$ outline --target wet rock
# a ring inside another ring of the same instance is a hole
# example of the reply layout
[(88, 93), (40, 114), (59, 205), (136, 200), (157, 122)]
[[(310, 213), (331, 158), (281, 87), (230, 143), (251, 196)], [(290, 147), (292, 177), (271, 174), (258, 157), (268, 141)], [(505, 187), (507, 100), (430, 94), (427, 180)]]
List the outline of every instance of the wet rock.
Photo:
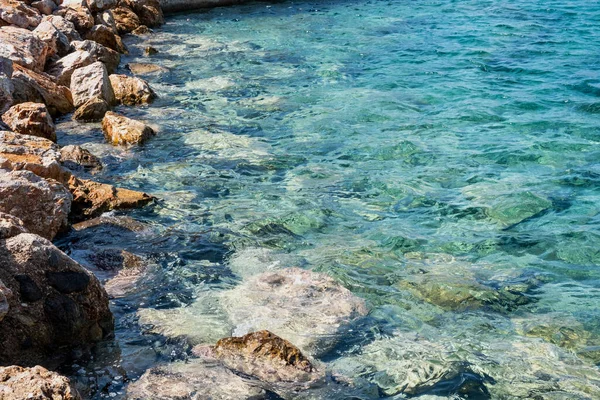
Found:
[(0, 239), (6, 239), (17, 235), (23, 233), (27, 232), (25, 227), (22, 221), (13, 215), (0, 212)]
[(141, 23), (138, 17), (130, 8), (124, 6), (120, 6), (112, 9), (113, 16), (117, 27), (118, 33), (123, 34), (129, 33), (139, 27)]
[(192, 360), (186, 363), (174, 363), (150, 369), (137, 381), (130, 384), (127, 389), (127, 395), (130, 400), (145, 400), (149, 399), (158, 400), (189, 399), (242, 399), (253, 400), (266, 399), (266, 392), (259, 387), (253, 386), (247, 381), (223, 367), (204, 363), (198, 360)]
[(149, 27), (156, 27), (164, 24), (164, 18), (161, 6), (158, 0), (121, 0), (120, 4), (128, 7), (135, 12), (139, 18), (140, 23)]
[(117, 5), (117, 0), (86, 0), (87, 5), (90, 10), (94, 13), (110, 9)]
[(110, 108), (108, 104), (102, 99), (95, 97), (87, 101), (77, 109), (72, 118), (79, 121), (90, 122), (94, 122), (101, 121)]
[(57, 5), (54, 1), (50, 0), (38, 0), (40, 1), (35, 1), (30, 5), (34, 8), (38, 10), (41, 14), (46, 15), (50, 15), (56, 10), (58, 6)]
[[(81, 231), (104, 227), (117, 228), (131, 232), (142, 232), (148, 229), (146, 225), (131, 218), (122, 216), (112, 216), (106, 215), (104, 216), (98, 217), (74, 224), (72, 228), (76, 231)], [(102, 233), (94, 231), (94, 235)]]
[(70, 42), (77, 40), (81, 40), (81, 37), (77, 31), (73, 23), (58, 15), (51, 15), (42, 17), (42, 22), (50, 22), (52, 25), (66, 36)]
[(14, 85), (13, 99), (17, 102), (31, 102), (44, 103), (52, 116), (64, 114), (74, 111), (73, 102), (70, 90), (66, 87), (58, 85), (47, 75), (43, 74), (39, 74), (15, 64), (15, 69), (12, 80)]
[(57, 233), (65, 229), (68, 225), (67, 219), (71, 206), (72, 196), (63, 185), (55, 181), (43, 179), (28, 171), (12, 171), (0, 170), (0, 211), (11, 214), (22, 220), (28, 231), (49, 239), (54, 238)]
[(73, 47), (77, 50), (81, 50), (86, 51), (93, 57), (95, 61), (99, 61), (104, 63), (106, 67), (109, 74), (112, 74), (117, 68), (120, 62), (120, 54), (117, 52), (95, 41), (91, 40), (86, 40), (82, 41), (75, 41), (71, 43)]
[(116, 33), (110, 28), (104, 25), (95, 25), (90, 31), (86, 33), (85, 38), (96, 42), (102, 45), (119, 53), (123, 54), (127, 54), (128, 52), (127, 48), (123, 42), (120, 36)]
[(75, 107), (79, 107), (91, 99), (96, 97), (105, 100), (109, 105), (115, 103), (115, 97), (108, 75), (106, 68), (102, 62), (95, 62), (87, 67), (76, 69), (71, 78), (71, 90)]
[(41, 366), (37, 366), (30, 368), (25, 368), (18, 366), (10, 366), (6, 367), (0, 367), (0, 398), (4, 400), (21, 400), (25, 399), (40, 400), (82, 400), (76, 389), (71, 384), (69, 379), (54, 372), (49, 371)]
[(62, 6), (57, 9), (54, 14), (62, 17), (66, 20), (72, 23), (77, 31), (81, 34), (85, 32), (91, 28), (94, 24), (94, 19), (91, 13), (87, 7), (81, 4), (77, 4), (73, 3), (66, 6)]
[(158, 50), (155, 48), (151, 46), (147, 46), (144, 50), (144, 54), (148, 56), (158, 54)]
[(137, 121), (131, 119), (112, 112), (107, 112), (102, 122), (103, 131), (108, 142), (114, 145), (141, 144), (155, 134), (154, 130), (144, 123)]
[(96, 61), (89, 52), (82, 50), (78, 50), (65, 56), (55, 61), (48, 66), (47, 73), (56, 78), (56, 82), (60, 85), (70, 88), (71, 78), (75, 70), (85, 67)]
[(121, 188), (116, 188), (110, 185), (92, 181), (77, 178), (73, 176), (68, 183), (69, 188), (73, 196), (73, 200), (71, 210), (71, 218), (75, 221), (92, 218), (108, 211), (134, 208), (138, 208), (151, 202), (154, 198), (145, 193)]
[(41, 103), (34, 103), (29, 102), (18, 104), (10, 108), (7, 112), (2, 115), (2, 121), (9, 126), (11, 130), (17, 133), (45, 138), (50, 140), (56, 143), (56, 136), (54, 123), (45, 105)]
[(111, 335), (113, 331), (113, 318), (108, 306), (108, 297), (96, 278), (82, 267), (59, 250), (47, 240), (33, 234), (25, 233), (0, 241), (0, 280), (15, 294), (10, 301), (10, 311), (0, 323), (0, 334), (3, 339), (0, 345), (0, 362), (9, 363), (17, 361), (25, 365), (29, 365), (45, 360), (50, 356), (60, 359), (66, 355), (65, 349), (84, 348)]
[[(71, 46), (66, 35), (53, 25), (49, 20), (45, 20), (38, 25), (33, 31), (34, 34), (48, 46), (48, 50), (47, 57), (51, 57), (55, 56), (62, 57), (66, 56), (71, 50)], [(48, 1), (52, 3), (52, 0), (46, 0)]]
[(102, 169), (102, 165), (100, 159), (94, 155), (88, 150), (76, 145), (68, 145), (60, 149), (60, 161), (62, 165), (72, 171), (97, 171)]
[(152, 32), (146, 25), (140, 25), (140, 26), (131, 32), (131, 34), (136, 35), (144, 35), (148, 34)]
[(12, 26), (0, 27), (0, 56), (5, 57), (13, 61), (13, 63), (38, 72), (42, 72), (44, 68), (48, 54), (48, 47), (46, 43), (29, 30)]
[(161, 66), (155, 64), (145, 63), (127, 63), (127, 67), (133, 74), (138, 75), (144, 75), (162, 72), (168, 72), (168, 69)]
[(25, 2), (16, 0), (0, 0), (0, 19), (6, 23), (24, 29), (36, 27), (40, 22), (41, 16), (38, 10), (27, 5)]
[(147, 104), (153, 101), (156, 97), (156, 95), (147, 82), (139, 78), (133, 77), (129, 77), (125, 75), (113, 75), (115, 74), (109, 76), (110, 81), (114, 91), (116, 99), (122, 104), (129, 105)]

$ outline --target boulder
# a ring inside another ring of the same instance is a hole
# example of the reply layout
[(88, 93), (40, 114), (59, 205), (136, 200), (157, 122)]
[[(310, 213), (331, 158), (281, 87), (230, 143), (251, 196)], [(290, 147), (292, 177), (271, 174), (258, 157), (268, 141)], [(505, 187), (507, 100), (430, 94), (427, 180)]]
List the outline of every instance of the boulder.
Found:
[(101, 62), (95, 62), (90, 65), (76, 70), (72, 75), (71, 80), (71, 90), (75, 106), (79, 107), (92, 98), (97, 97), (102, 99), (110, 105), (115, 103), (115, 98), (105, 65)]
[(147, 56), (149, 56), (154, 55), (158, 53), (158, 50), (155, 48), (151, 46), (146, 46), (144, 50), (144, 54)]
[(11, 214), (21, 219), (28, 231), (34, 233), (51, 240), (61, 231), (65, 230), (68, 225), (68, 216), (71, 208), (72, 196), (64, 185), (51, 179), (46, 180), (29, 171), (12, 171), (0, 170), (0, 212)]
[(62, 17), (73, 24), (76, 30), (81, 34), (82, 34), (91, 28), (94, 24), (94, 19), (92, 14), (88, 8), (82, 4), (77, 4), (73, 3), (65, 6), (63, 2), (63, 6), (59, 7), (54, 13), (54, 14)]
[(9, 126), (11, 130), (17, 133), (45, 138), (50, 140), (56, 143), (56, 137), (55, 126), (51, 117), (45, 105), (41, 103), (26, 102), (18, 104), (10, 108), (7, 112), (2, 115), (3, 122)]
[(0, 19), (6, 23), (24, 29), (37, 27), (41, 20), (41, 16), (39, 11), (29, 6), (25, 2), (17, 0), (0, 0)]
[(99, 43), (119, 53), (124, 54), (128, 53), (127, 49), (118, 33), (114, 32), (112, 29), (105, 25), (95, 25), (90, 31), (86, 33), (85, 38)]
[(82, 41), (75, 41), (70, 44), (77, 50), (87, 51), (95, 61), (100, 61), (104, 63), (109, 74), (111, 74), (115, 72), (120, 62), (120, 54), (114, 50), (92, 40), (86, 40)]
[(15, 65), (15, 69), (12, 81), (14, 85), (13, 97), (16, 102), (36, 102), (46, 104), (50, 114), (54, 116), (71, 112), (74, 108), (70, 90), (66, 87), (56, 84), (49, 75), (34, 72), (19, 65)]
[(0, 116), (14, 104), (13, 96), (14, 86), (12, 82), (12, 78), (13, 68), (12, 62), (9, 58), (0, 57)]
[(109, 28), (113, 33), (117, 34), (118, 32), (114, 18), (114, 17), (111, 10), (107, 10), (100, 13), (97, 13), (95, 17), (95, 24), (98, 25), (103, 25)]
[(59, 57), (63, 57), (69, 53), (72, 48), (66, 35), (57, 28), (49, 21), (45, 20), (36, 27), (33, 31), (34, 34), (48, 46), (48, 57), (58, 56)]
[(60, 163), (71, 171), (97, 171), (102, 169), (101, 160), (86, 149), (76, 145), (68, 145), (60, 149)]
[(71, 79), (73, 72), (78, 69), (90, 65), (96, 61), (89, 52), (82, 50), (78, 50), (57, 60), (49, 65), (47, 71), (48, 74), (56, 78), (56, 82), (60, 85), (67, 87), (70, 87)]
[(81, 40), (81, 37), (77, 31), (73, 23), (58, 15), (51, 15), (42, 17), (42, 22), (49, 22), (57, 29), (61, 32), (67, 37), (69, 41)]
[(140, 26), (131, 32), (131, 34), (140, 36), (142, 35), (146, 35), (152, 32), (148, 26), (144, 25), (140, 25)]
[(25, 233), (0, 241), (0, 279), (13, 293), (8, 314), (0, 323), (0, 363), (5, 365), (16, 361), (23, 365), (32, 365), (53, 356), (58, 360), (68, 355), (65, 350), (77, 348), (87, 348), (93, 344), (112, 335), (114, 327), (106, 293), (95, 277), (57, 248), (49, 241), (35, 234)]
[(146, 75), (163, 72), (168, 72), (167, 68), (155, 64), (147, 63), (129, 63), (125, 65), (133, 74), (138, 75)]
[(57, 5), (54, 1), (50, 0), (38, 0), (40, 1), (35, 1), (30, 5), (34, 8), (38, 10), (41, 14), (46, 15), (50, 15), (56, 10), (58, 6)]
[[(7, 239), (14, 236), (18, 235), (22, 233), (28, 233), (22, 221), (13, 215), (0, 212), (0, 239)], [(0, 282), (0, 290), (4, 290), (5, 294), (8, 289)], [(11, 296), (9, 295), (4, 297), (7, 298)]]
[(25, 399), (38, 400), (82, 400), (76, 389), (71, 384), (69, 379), (54, 372), (49, 371), (41, 366), (37, 366), (30, 368), (25, 368), (18, 366), (10, 366), (6, 367), (0, 367), (0, 399), (7, 400), (21, 400)]
[(135, 12), (137, 15), (141, 24), (151, 27), (156, 27), (164, 24), (164, 18), (161, 6), (158, 0), (121, 0), (120, 4), (126, 6)]
[(106, 10), (110, 9), (117, 5), (117, 0), (87, 0), (86, 2), (88, 7), (93, 13), (97, 13)]
[(105, 136), (110, 144), (117, 145), (140, 144), (155, 134), (154, 130), (144, 123), (134, 120), (112, 112), (107, 112), (102, 122), (102, 128)]
[(80, 121), (89, 122), (94, 122), (101, 121), (105, 115), (110, 109), (109, 105), (104, 100), (96, 97), (90, 99), (80, 106), (73, 115), (73, 119)]
[(13, 61), (13, 63), (38, 72), (43, 71), (48, 54), (48, 45), (32, 32), (26, 29), (9, 26), (4, 26), (0, 28), (0, 57), (5, 57)]
[(125, 6), (119, 6), (111, 10), (117, 27), (118, 33), (123, 34), (129, 33), (139, 27), (141, 23), (137, 15), (129, 8)]
[(117, 101), (125, 105), (133, 105), (146, 104), (152, 102), (156, 97), (156, 95), (147, 82), (139, 78), (113, 74), (109, 76), (110, 81)]

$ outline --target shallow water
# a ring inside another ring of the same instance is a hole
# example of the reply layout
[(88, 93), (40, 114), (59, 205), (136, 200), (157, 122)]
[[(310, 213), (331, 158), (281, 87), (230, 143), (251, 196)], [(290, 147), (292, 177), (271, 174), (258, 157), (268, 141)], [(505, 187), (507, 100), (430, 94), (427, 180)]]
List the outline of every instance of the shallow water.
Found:
[[(600, 4), (586, 1), (389, 1), (385, 0), (260, 3), (172, 17), (145, 44), (131, 40), (132, 61), (157, 63), (169, 70), (145, 76), (161, 97), (152, 107), (121, 110), (157, 125), (160, 134), (143, 147), (125, 150), (104, 146), (97, 125), (80, 135), (61, 133), (62, 143), (93, 142), (85, 145), (104, 159), (106, 167), (100, 178), (149, 192), (162, 199), (154, 207), (129, 214), (151, 225), (150, 232), (126, 239), (127, 249), (150, 258), (156, 270), (138, 292), (116, 302), (118, 355), (112, 357), (121, 374), (133, 379), (154, 363), (185, 358), (186, 343), (150, 334), (136, 320), (139, 309), (169, 309), (190, 305), (196, 297), (235, 286), (247, 275), (270, 266), (299, 266), (327, 273), (368, 302), (371, 313), (364, 330), (326, 358), (333, 365), (401, 332), (417, 332), (470, 364), (483, 348), (497, 364), (515, 365), (502, 346), (508, 346), (548, 369), (562, 371), (531, 348), (551, 342), (593, 370), (600, 360), (600, 38)], [(464, 282), (483, 291), (475, 301), (439, 299), (446, 284), (453, 297)], [(109, 379), (95, 396), (100, 398), (124, 391), (121, 381)], [(428, 393), (447, 397), (470, 391), (449, 384)], [(378, 364), (363, 376), (380, 386), (380, 396), (388, 394), (376, 374), (387, 366)], [(490, 388), (506, 385), (500, 372), (480, 385)], [(150, 44), (160, 50), (157, 56), (143, 58), (138, 47)], [(489, 398), (485, 389), (473, 390), (470, 398)], [(104, 356), (88, 368), (106, 370)], [(122, 239), (108, 240), (107, 246), (123, 245)], [(507, 394), (492, 392), (492, 398), (512, 398)], [(223, 333), (217, 318), (213, 335)], [(70, 237), (60, 244), (68, 252)]]

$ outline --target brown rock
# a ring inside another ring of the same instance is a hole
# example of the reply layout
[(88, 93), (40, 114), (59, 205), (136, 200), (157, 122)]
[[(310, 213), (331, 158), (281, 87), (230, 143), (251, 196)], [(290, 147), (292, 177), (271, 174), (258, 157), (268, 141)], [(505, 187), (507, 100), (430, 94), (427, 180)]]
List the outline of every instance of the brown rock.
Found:
[[(14, 236), (18, 235), (22, 233), (28, 233), (22, 221), (16, 217), (12, 215), (0, 212), (0, 239), (7, 239)], [(5, 291), (9, 290), (4, 287)], [(0, 287), (2, 287), (1, 281), (0, 283)], [(5, 297), (10, 297), (9, 295)]]
[(160, 4), (158, 0), (121, 0), (120, 4), (128, 7), (138, 15), (140, 23), (149, 27), (156, 27), (164, 24), (164, 18)]
[(118, 34), (114, 32), (108, 27), (104, 25), (96, 25), (86, 34), (85, 38), (99, 43), (104, 46), (122, 54), (127, 54), (128, 52), (127, 48)]
[(41, 366), (36, 366), (32, 368), (25, 368), (18, 366), (10, 366), (8, 367), (0, 367), (0, 399), (5, 400), (22, 400), (26, 399), (37, 400), (81, 400), (81, 397), (75, 388), (71, 386), (69, 379), (54, 372), (49, 371)]
[(108, 104), (105, 100), (95, 97), (90, 99), (80, 106), (73, 115), (73, 119), (80, 121), (89, 122), (94, 122), (101, 121), (110, 108)]
[(15, 64), (15, 68), (12, 81), (14, 85), (13, 97), (16, 102), (34, 102), (45, 103), (51, 115), (64, 114), (73, 111), (73, 103), (70, 90), (66, 87), (58, 85), (47, 75), (34, 72)]
[(107, 112), (102, 122), (103, 131), (109, 143), (115, 145), (140, 144), (155, 134), (154, 130), (145, 124), (120, 115), (113, 112)]
[(49, 239), (53, 239), (57, 233), (65, 229), (68, 225), (68, 217), (71, 207), (72, 197), (68, 190), (61, 184), (51, 179), (46, 180), (29, 171), (12, 171), (0, 170), (0, 212), (11, 214), (22, 220), (28, 231)]
[(95, 17), (95, 24), (98, 25), (103, 25), (109, 28), (113, 33), (117, 34), (118, 32), (115, 20), (113, 14), (111, 10), (107, 10), (100, 13), (97, 13)]
[(51, 117), (45, 105), (41, 103), (34, 103), (28, 102), (18, 104), (10, 108), (2, 117), (3, 122), (7, 124), (12, 131), (22, 134), (40, 137), (56, 142), (56, 138), (55, 127)]
[(131, 32), (140, 26), (140, 21), (138, 17), (130, 8), (124, 6), (120, 6), (112, 9), (113, 16), (119, 33), (123, 34)]
[(33, 28), (39, 24), (41, 19), (41, 16), (38, 10), (27, 5), (25, 2), (16, 0), (0, 0), (0, 19), (11, 25), (21, 28)]
[(89, 65), (96, 61), (89, 52), (82, 50), (78, 50), (63, 57), (50, 64), (47, 70), (48, 74), (56, 78), (56, 82), (60, 85), (67, 87), (70, 87), (71, 79), (73, 72), (78, 69)]
[(111, 74), (115, 72), (120, 62), (120, 54), (116, 51), (92, 40), (86, 40), (82, 41), (75, 41), (70, 44), (77, 50), (83, 50), (88, 52), (95, 61), (99, 61), (104, 63), (109, 74)]
[(41, 14), (46, 15), (50, 15), (54, 12), (53, 11), (57, 9), (57, 5), (54, 1), (50, 0), (38, 0), (40, 1), (35, 1), (30, 5), (34, 8), (38, 10)]
[(168, 69), (161, 66), (155, 64), (145, 63), (129, 63), (125, 66), (134, 74), (137, 75), (146, 75), (163, 72), (168, 72)]
[(117, 5), (117, 0), (87, 0), (87, 5), (90, 10), (95, 13), (106, 10), (112, 8)]
[(67, 6), (62, 6), (57, 9), (54, 14), (62, 17), (73, 24), (76, 30), (81, 34), (85, 32), (91, 28), (94, 24), (94, 20), (93, 16), (87, 7), (83, 5), (75, 4), (70, 4)]
[(148, 34), (152, 32), (146, 25), (141, 25), (130, 33), (137, 35), (144, 35)]
[[(66, 35), (54, 26), (50, 21), (46, 20), (39, 24), (32, 32), (45, 43), (47, 44), (48, 48), (47, 57), (52, 57), (54, 56), (63, 57), (68, 54), (71, 49), (70, 43)], [(51, 0), (47, 0), (51, 2)]]
[(60, 149), (60, 160), (63, 166), (72, 171), (80, 171), (84, 170), (89, 171), (97, 171), (102, 169), (102, 165), (100, 159), (87, 150), (79, 146), (73, 145), (68, 145)]
[(79, 107), (89, 100), (95, 97), (105, 100), (110, 105), (115, 103), (115, 98), (105, 65), (100, 62), (95, 62), (90, 65), (76, 70), (72, 75), (71, 80), (71, 90), (75, 106)]
[(66, 349), (86, 347), (113, 334), (113, 318), (108, 306), (108, 298), (103, 288), (94, 276), (59, 250), (49, 241), (33, 234), (23, 233), (8, 239), (0, 240), (0, 280), (14, 293), (9, 302), (10, 308), (8, 313), (0, 323), (0, 363), (5, 364), (17, 362), (23, 365), (32, 365), (44, 359), (47, 363), (49, 355), (59, 360), (69, 353)]
[(121, 104), (132, 105), (146, 104), (151, 102), (157, 97), (146, 81), (136, 77), (129, 77), (125, 75), (113, 75), (115, 74), (109, 76), (110, 81), (116, 98)]
[(33, 33), (29, 30), (10, 26), (4, 26), (0, 28), (0, 57), (5, 57), (13, 61), (13, 63), (39, 72), (43, 71), (46, 61), (48, 53), (48, 46)]
[(57, 29), (61, 32), (67, 37), (69, 41), (81, 40), (81, 37), (77, 31), (73, 23), (60, 16), (56, 15), (50, 15), (42, 17), (42, 22), (49, 22)]

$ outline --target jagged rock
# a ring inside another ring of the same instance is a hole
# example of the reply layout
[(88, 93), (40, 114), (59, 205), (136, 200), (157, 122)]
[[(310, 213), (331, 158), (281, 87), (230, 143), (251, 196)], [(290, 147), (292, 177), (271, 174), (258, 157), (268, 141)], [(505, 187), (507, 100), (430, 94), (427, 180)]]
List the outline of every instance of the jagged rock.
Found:
[(45, 103), (51, 115), (65, 114), (74, 110), (73, 102), (70, 90), (66, 87), (57, 84), (47, 75), (34, 72), (19, 65), (15, 65), (12, 81), (14, 85), (13, 97), (16, 103), (29, 102)]
[(43, 71), (46, 61), (48, 53), (48, 45), (29, 30), (12, 26), (0, 27), (0, 56), (5, 57), (13, 61), (13, 63), (38, 72)]
[(109, 143), (115, 145), (140, 144), (155, 134), (154, 130), (145, 124), (120, 115), (113, 112), (107, 112), (102, 122), (103, 131)]
[(76, 145), (68, 145), (60, 149), (60, 160), (63, 166), (72, 171), (97, 171), (102, 169), (102, 165), (100, 159), (91, 153), (88, 150)]
[[(33, 31), (35, 35), (48, 45), (48, 50), (47, 57), (52, 57), (54, 56), (63, 57), (69, 53), (72, 48), (66, 35), (57, 28), (49, 21), (45, 20), (38, 25)], [(52, 0), (46, 0), (48, 1), (52, 3)]]
[(140, 26), (131, 32), (131, 34), (136, 35), (144, 35), (148, 34), (152, 32), (148, 26), (144, 25), (140, 25)]
[(84, 5), (80, 4), (68, 4), (66, 7), (63, 2), (63, 5), (56, 10), (53, 14), (61, 16), (74, 25), (76, 30), (81, 34), (85, 32), (91, 28), (94, 24), (94, 19), (92, 14), (88, 8)]
[(50, 140), (56, 143), (56, 137), (55, 126), (51, 117), (45, 105), (41, 103), (35, 103), (27, 102), (18, 104), (10, 108), (7, 112), (2, 115), (2, 121), (9, 126), (11, 130), (17, 133), (45, 138)]
[(251, 385), (247, 380), (242, 378), (223, 367), (204, 363), (198, 360), (191, 360), (185, 363), (180, 362), (150, 369), (137, 381), (130, 384), (127, 389), (127, 396), (129, 400), (140, 400), (207, 399), (240, 399), (255, 400), (266, 399), (266, 392), (259, 387)]
[(16, 0), (0, 0), (0, 19), (11, 25), (24, 29), (36, 27), (40, 22), (41, 18), (39, 11), (27, 5), (25, 2)]
[(0, 115), (1, 115), (12, 106), (14, 102), (12, 94), (14, 90), (14, 86), (12, 82), (13, 66), (12, 61), (9, 59), (4, 57), (0, 57)]
[(75, 41), (70, 44), (77, 50), (87, 51), (93, 57), (95, 61), (99, 61), (104, 63), (109, 74), (112, 74), (117, 68), (120, 62), (120, 54), (117, 52), (93, 40), (86, 40), (82, 41)]
[(67, 20), (61, 16), (55, 15), (51, 15), (42, 17), (42, 22), (50, 22), (52, 25), (66, 36), (70, 42), (77, 40), (81, 40), (81, 37), (77, 31), (73, 23)]
[(131, 32), (140, 26), (140, 21), (138, 17), (130, 8), (123, 6), (119, 6), (111, 10), (117, 27), (118, 33), (123, 34), (129, 33)]
[(126, 66), (133, 74), (138, 75), (144, 75), (162, 72), (168, 72), (168, 69), (161, 66), (155, 64), (145, 63), (128, 63)]
[(122, 54), (127, 54), (128, 52), (127, 48), (122, 41), (121, 37), (117, 33), (113, 32), (110, 28), (104, 25), (96, 25), (86, 34), (85, 39), (92, 40), (101, 44), (104, 46)]
[(10, 214), (0, 212), (0, 239), (7, 239), (22, 233), (28, 233), (22, 221), (18, 218)]
[(115, 103), (115, 98), (105, 65), (100, 62), (94, 62), (88, 66), (78, 69), (72, 74), (71, 81), (71, 90), (75, 106), (79, 107), (92, 98), (97, 97), (106, 101), (109, 105)]
[(90, 10), (94, 13), (95, 13), (106, 10), (112, 8), (117, 5), (117, 0), (87, 0), (87, 5)]
[(37, 400), (81, 400), (81, 397), (75, 388), (71, 386), (69, 379), (54, 372), (49, 371), (41, 366), (37, 366), (30, 368), (25, 368), (18, 366), (9, 366), (7, 367), (0, 367), (0, 399), (5, 400), (22, 400), (26, 399)]
[(48, 74), (56, 78), (56, 82), (60, 85), (70, 88), (71, 78), (75, 70), (85, 67), (96, 61), (89, 52), (82, 50), (78, 50), (61, 58), (50, 64), (47, 70)]
[(0, 211), (13, 215), (22, 220), (28, 231), (49, 239), (53, 239), (57, 233), (65, 229), (68, 225), (68, 217), (71, 207), (72, 197), (68, 190), (60, 183), (50, 179), (46, 180), (29, 171), (12, 171), (0, 170)]
[(156, 97), (156, 95), (147, 82), (139, 78), (133, 77), (129, 77), (125, 75), (116, 75), (114, 74), (109, 76), (110, 81), (116, 98), (121, 104), (132, 105), (146, 104), (152, 102)]
[(5, 364), (17, 361), (23, 365), (31, 365), (52, 356), (60, 359), (66, 355), (65, 348), (75, 348), (86, 347), (113, 334), (113, 318), (108, 306), (108, 297), (97, 279), (90, 273), (55, 247), (51, 242), (34, 234), (23, 233), (8, 239), (0, 240), (0, 279), (13, 293), (9, 312), (0, 323), (0, 362)]
[(57, 5), (54, 1), (50, 0), (38, 0), (40, 1), (35, 1), (30, 5), (34, 8), (38, 10), (41, 14), (46, 15), (50, 15), (56, 10), (58, 6)]
[(41, 177), (46, 178), (50, 178), (64, 183), (68, 178), (71, 175), (60, 166), (60, 149), (56, 144), (49, 140), (43, 138), (13, 133), (14, 132), (0, 131), (0, 168), (11, 170), (28, 170)]
[(158, 0), (121, 0), (120, 4), (126, 6), (135, 12), (139, 18), (140, 23), (149, 27), (156, 27), (164, 24), (164, 18), (161, 6)]
[(101, 214), (106, 211), (122, 209), (137, 208), (147, 204), (154, 199), (146, 193), (120, 188), (116, 188), (110, 185), (92, 181), (77, 178), (73, 176), (68, 182), (69, 188), (73, 196), (72, 209), (71, 218), (76, 221), (92, 218)]
[(115, 20), (111, 10), (107, 10), (100, 13), (97, 13), (95, 17), (95, 24), (98, 25), (103, 25), (109, 28), (114, 34), (118, 33)]
[(74, 114), (73, 119), (81, 121), (90, 122), (94, 122), (101, 121), (110, 108), (108, 104), (102, 99), (95, 97), (90, 99), (78, 108)]

